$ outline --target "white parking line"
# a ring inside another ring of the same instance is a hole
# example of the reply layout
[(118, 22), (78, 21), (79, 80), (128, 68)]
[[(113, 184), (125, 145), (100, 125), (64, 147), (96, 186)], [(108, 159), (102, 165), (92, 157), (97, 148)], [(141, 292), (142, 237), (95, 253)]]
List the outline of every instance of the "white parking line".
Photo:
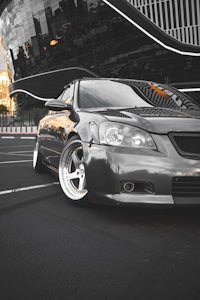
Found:
[(15, 137), (13, 136), (1, 136), (2, 139), (15, 139)]
[(24, 148), (28, 147), (32, 147), (33, 149), (33, 145), (19, 145), (17, 146), (6, 146), (0, 147), (0, 149), (5, 149), (9, 148), (7, 149), (16, 148), (22, 148), (26, 147)]
[(35, 137), (20, 137), (20, 139), (24, 139), (22, 140), (27, 139), (31, 139), (35, 140)]
[(33, 156), (33, 151), (27, 151), (28, 153), (31, 152), (32, 154), (26, 154), (26, 151), (23, 152), (25, 153), (22, 153), (18, 152), (20, 153), (16, 152), (11, 152), (5, 153), (7, 152), (1, 152), (0, 150), (0, 155), (15, 156), (19, 156), (26, 157), (24, 156), (32, 157)]
[(20, 188), (12, 189), (8, 190), (0, 191), (0, 195), (2, 195), (6, 194), (19, 192), (26, 191), (34, 189), (37, 189), (46, 187), (59, 184), (59, 182), (54, 182), (50, 183), (39, 185), (32, 186)]
[(7, 164), (18, 163), (31, 162), (33, 161), (31, 160), (21, 160), (19, 161), (6, 161), (0, 162), (0, 164)]
[(28, 150), (26, 151), (18, 151), (8, 152), (11, 154), (24, 153), (33, 153), (33, 151)]

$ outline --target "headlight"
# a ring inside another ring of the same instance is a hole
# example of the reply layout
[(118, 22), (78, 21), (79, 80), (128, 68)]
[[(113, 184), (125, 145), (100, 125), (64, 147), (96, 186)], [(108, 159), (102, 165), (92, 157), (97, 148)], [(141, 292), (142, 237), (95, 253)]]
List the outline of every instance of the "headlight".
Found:
[(157, 149), (155, 144), (150, 134), (147, 132), (138, 128), (129, 125), (111, 122), (106, 122), (101, 124), (99, 130), (100, 144), (104, 144), (116, 146), (129, 147), (140, 148)]

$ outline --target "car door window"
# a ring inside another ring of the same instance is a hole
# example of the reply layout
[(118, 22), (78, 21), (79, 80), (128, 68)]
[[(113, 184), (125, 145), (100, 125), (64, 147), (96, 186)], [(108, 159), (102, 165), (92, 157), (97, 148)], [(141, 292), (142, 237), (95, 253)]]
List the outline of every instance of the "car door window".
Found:
[(70, 96), (70, 87), (67, 87), (60, 96), (59, 99), (60, 100), (65, 102)]
[(74, 84), (72, 84), (66, 88), (59, 98), (59, 100), (66, 102), (68, 104), (72, 104), (74, 89)]

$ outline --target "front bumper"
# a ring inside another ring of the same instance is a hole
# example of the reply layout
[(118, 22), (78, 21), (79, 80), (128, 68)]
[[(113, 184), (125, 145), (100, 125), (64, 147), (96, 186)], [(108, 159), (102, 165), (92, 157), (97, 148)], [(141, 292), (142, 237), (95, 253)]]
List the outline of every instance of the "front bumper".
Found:
[[(91, 145), (83, 142), (84, 156), (86, 171), (87, 185), (91, 201), (110, 202), (133, 204), (191, 204), (200, 204), (200, 193), (194, 196), (182, 193), (173, 195), (172, 186), (173, 178), (200, 178), (200, 161), (192, 159), (184, 158), (179, 155), (167, 136), (155, 135), (153, 137), (159, 147), (158, 150), (138, 149), (99, 145), (95, 144)], [(122, 183), (127, 181), (145, 183), (149, 183), (154, 188), (149, 192), (134, 191), (130, 193), (124, 192), (122, 188)]]

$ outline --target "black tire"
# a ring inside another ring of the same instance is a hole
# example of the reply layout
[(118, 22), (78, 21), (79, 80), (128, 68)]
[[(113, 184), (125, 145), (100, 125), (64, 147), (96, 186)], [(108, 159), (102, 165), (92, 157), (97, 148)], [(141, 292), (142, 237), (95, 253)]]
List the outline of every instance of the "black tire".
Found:
[(33, 168), (37, 173), (41, 173), (46, 171), (46, 169), (43, 163), (42, 156), (42, 155), (40, 151), (39, 143), (37, 141), (36, 143), (33, 155)]
[(86, 185), (85, 168), (83, 158), (83, 149), (81, 141), (76, 135), (69, 139), (69, 140), (64, 148), (60, 158), (59, 167), (59, 179), (61, 187), (65, 195), (70, 199), (73, 204), (81, 206), (88, 206), (89, 202), (88, 197), (88, 191)]

